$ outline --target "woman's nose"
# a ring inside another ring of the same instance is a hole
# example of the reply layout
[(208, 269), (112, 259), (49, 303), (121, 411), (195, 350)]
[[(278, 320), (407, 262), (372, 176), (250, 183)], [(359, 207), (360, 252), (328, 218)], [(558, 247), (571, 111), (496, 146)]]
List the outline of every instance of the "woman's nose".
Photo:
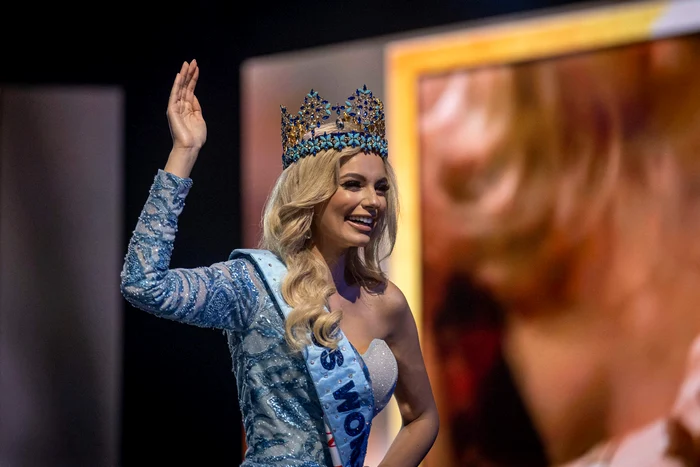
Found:
[(366, 195), (364, 199), (363, 206), (366, 208), (377, 209), (379, 205), (379, 197), (375, 189), (371, 188), (368, 188)]

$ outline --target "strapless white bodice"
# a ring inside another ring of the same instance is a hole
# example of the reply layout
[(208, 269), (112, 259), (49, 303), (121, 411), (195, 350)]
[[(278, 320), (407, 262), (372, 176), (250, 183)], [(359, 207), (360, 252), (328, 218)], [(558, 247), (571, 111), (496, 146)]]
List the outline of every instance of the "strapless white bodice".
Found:
[(380, 339), (374, 339), (370, 344), (368, 348), (361, 356), (368, 370), (370, 376), (375, 402), (375, 415), (381, 411), (388, 403), (392, 396), (395, 389), (398, 377), (398, 366), (394, 354), (384, 340)]

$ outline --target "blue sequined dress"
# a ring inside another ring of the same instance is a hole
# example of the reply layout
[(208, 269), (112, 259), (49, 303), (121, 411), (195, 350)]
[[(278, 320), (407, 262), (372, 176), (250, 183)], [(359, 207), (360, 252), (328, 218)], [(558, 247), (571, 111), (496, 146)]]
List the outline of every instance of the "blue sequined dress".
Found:
[[(149, 196), (130, 240), (121, 275), (121, 291), (126, 300), (134, 306), (160, 317), (202, 327), (221, 329), (226, 332), (235, 375), (247, 446), (242, 467), (285, 466), (323, 467), (333, 465), (326, 444), (322, 410), (302, 355), (291, 351), (284, 338), (284, 323), (255, 268), (246, 259), (236, 259), (194, 269), (170, 269), (170, 262), (179, 216), (193, 181), (159, 170), (150, 189)], [(375, 416), (387, 404), (393, 394), (397, 377), (396, 361), (384, 341), (375, 340), (363, 357), (370, 373), (376, 405)]]

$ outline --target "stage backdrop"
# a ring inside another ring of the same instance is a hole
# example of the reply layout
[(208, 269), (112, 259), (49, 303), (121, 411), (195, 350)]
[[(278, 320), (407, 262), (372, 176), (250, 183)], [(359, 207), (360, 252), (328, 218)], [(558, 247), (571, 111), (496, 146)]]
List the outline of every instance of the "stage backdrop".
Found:
[(115, 87), (76, 86), (6, 86), (0, 89), (0, 466), (114, 467), (119, 464), (122, 328), (122, 298), (118, 288), (124, 244), (122, 229), (123, 92)]

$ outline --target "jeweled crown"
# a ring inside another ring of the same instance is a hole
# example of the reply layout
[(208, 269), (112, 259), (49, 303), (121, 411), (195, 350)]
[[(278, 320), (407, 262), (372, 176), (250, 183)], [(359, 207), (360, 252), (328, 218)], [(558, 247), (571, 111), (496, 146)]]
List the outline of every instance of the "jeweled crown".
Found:
[[(283, 153), (282, 157), (283, 169), (302, 158), (327, 149), (341, 149), (347, 147), (359, 147), (367, 153), (374, 153), (385, 159), (388, 155), (387, 142), (385, 138), (385, 120), (383, 102), (364, 86), (357, 89), (354, 94), (348, 97), (344, 105), (332, 105), (312, 89), (305, 97), (299, 111), (295, 114), (289, 113), (285, 107), (281, 105), (281, 133)], [(331, 117), (336, 114), (336, 132), (315, 133), (317, 129)], [(311, 134), (311, 138), (303, 139), (307, 133)]]

